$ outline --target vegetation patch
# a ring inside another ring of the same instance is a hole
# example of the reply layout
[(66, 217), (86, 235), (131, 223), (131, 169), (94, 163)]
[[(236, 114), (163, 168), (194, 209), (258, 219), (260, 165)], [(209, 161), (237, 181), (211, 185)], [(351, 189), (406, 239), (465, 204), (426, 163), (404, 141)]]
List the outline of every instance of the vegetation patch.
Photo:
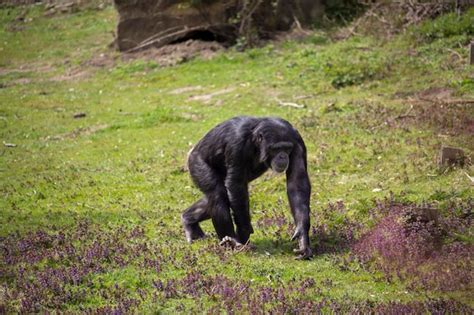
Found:
[(142, 228), (138, 226), (132, 228), (121, 226), (111, 229), (105, 229), (86, 221), (80, 221), (74, 228), (56, 233), (42, 230), (31, 232), (23, 236), (13, 234), (1, 238), (1, 271), (3, 279), (15, 285), (6, 291), (2, 304), (3, 310), (7, 312), (35, 313), (51, 310), (65, 310), (64, 305), (84, 305), (93, 297), (99, 300), (99, 304), (104, 303), (115, 305), (120, 305), (123, 310), (129, 310), (132, 306), (136, 307), (139, 303), (133, 294), (128, 294), (115, 282), (98, 284), (94, 282), (94, 277), (133, 266), (157, 275), (160, 271), (161, 265), (166, 261), (159, 247), (150, 243), (147, 239)]
[[(359, 302), (341, 301), (326, 296), (326, 287), (334, 285), (330, 279), (316, 281), (311, 277), (293, 280), (273, 286), (258, 285), (247, 280), (236, 280), (223, 275), (210, 275), (194, 253), (187, 252), (179, 261), (168, 252), (166, 244), (158, 244), (147, 236), (140, 226), (126, 227), (122, 225), (106, 229), (86, 221), (80, 221), (70, 229), (56, 233), (40, 230), (22, 236), (11, 234), (1, 239), (2, 279), (12, 284), (3, 294), (0, 310), (7, 313), (13, 312), (30, 313), (54, 311), (83, 311), (104, 314), (151, 310), (152, 305), (163, 306), (172, 301), (183, 301), (175, 306), (177, 311), (191, 310), (218, 313), (226, 312), (273, 313), (284, 314), (288, 313), (355, 312), (393, 313), (445, 312), (465, 313), (473, 310), (467, 306), (454, 300), (432, 299), (422, 302), (405, 302), (375, 303), (369, 300)], [(161, 271), (169, 269), (173, 264), (188, 271), (183, 276), (165, 277)], [(193, 306), (187, 305), (186, 300), (194, 300)]]
[(431, 42), (435, 40), (451, 37), (458, 37), (463, 44), (467, 44), (469, 40), (474, 34), (474, 27), (472, 17), (474, 13), (474, 9), (470, 8), (467, 13), (460, 16), (453, 12), (439, 17), (434, 22), (429, 20), (425, 21), (418, 27), (413, 30), (412, 34), (419, 40), (427, 42)]
[(465, 204), (453, 205), (447, 209), (447, 216), (441, 216), (438, 210), (429, 206), (419, 207), (413, 205), (396, 203), (380, 204), (374, 210), (373, 214), (379, 217), (378, 223), (368, 232), (361, 237), (353, 246), (353, 252), (362, 262), (382, 271), (388, 279), (397, 278), (408, 281), (411, 287), (421, 287), (428, 289), (443, 291), (450, 291), (462, 289), (471, 289), (473, 277), (472, 267), (474, 248), (471, 241), (463, 242), (456, 235), (472, 235), (472, 200)]

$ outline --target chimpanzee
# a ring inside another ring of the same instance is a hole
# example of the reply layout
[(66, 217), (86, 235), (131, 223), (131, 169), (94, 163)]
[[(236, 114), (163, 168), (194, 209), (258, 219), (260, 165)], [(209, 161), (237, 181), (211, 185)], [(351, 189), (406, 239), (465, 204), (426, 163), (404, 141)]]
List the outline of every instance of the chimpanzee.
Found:
[[(311, 252), (308, 235), (310, 226), (309, 209), (311, 187), (307, 171), (306, 149), (303, 139), (295, 128), (288, 122), (280, 118), (262, 118), (239, 116), (221, 123), (207, 133), (189, 153), (188, 166), (193, 181), (205, 195), (185, 211), (182, 216), (186, 239), (189, 242), (206, 236), (199, 225), (202, 220), (211, 219), (222, 245), (226, 244), (239, 247), (246, 243), (253, 232), (249, 210), (249, 202), (248, 183), (261, 175), (269, 168), (278, 173), (286, 172), (287, 190), (290, 206), (296, 227), (292, 240), (299, 239), (299, 249), (295, 249), (298, 259), (305, 259), (311, 257)], [(236, 226), (234, 231), (234, 221)]]

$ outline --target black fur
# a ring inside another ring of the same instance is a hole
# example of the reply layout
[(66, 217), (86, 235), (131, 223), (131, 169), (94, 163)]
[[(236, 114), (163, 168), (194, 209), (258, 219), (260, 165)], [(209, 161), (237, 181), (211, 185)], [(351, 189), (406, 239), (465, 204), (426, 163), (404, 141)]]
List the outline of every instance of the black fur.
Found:
[(296, 228), (293, 238), (299, 240), (298, 258), (307, 258), (311, 256), (308, 233), (310, 228), (309, 207), (311, 187), (307, 171), (306, 147), (298, 131), (288, 122), (279, 118), (235, 117), (218, 125), (204, 136), (189, 154), (188, 165), (192, 179), (204, 194), (203, 198), (187, 209), (182, 216), (186, 237), (189, 242), (205, 236), (198, 223), (210, 218), (220, 240), (232, 240), (234, 245), (240, 245), (246, 243), (253, 232), (249, 210), (248, 183), (261, 175), (270, 168), (278, 172), (286, 171), (287, 185), (287, 193)]

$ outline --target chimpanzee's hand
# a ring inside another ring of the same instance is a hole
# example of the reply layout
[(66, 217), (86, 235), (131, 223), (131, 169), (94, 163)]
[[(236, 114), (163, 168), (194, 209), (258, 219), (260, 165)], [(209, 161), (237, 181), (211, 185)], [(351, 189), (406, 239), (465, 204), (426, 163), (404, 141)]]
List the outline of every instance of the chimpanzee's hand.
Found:
[(298, 239), (299, 248), (298, 249), (294, 249), (294, 251), (297, 255), (296, 259), (298, 260), (302, 260), (311, 258), (312, 254), (312, 252), (309, 245), (309, 240), (308, 231), (304, 231), (302, 228), (297, 228), (294, 234), (291, 239), (292, 241)]
[(297, 260), (306, 260), (311, 258), (312, 256), (312, 251), (308, 246), (307, 248), (299, 249), (295, 249), (293, 250), (295, 254), (297, 254), (298, 255), (294, 258)]
[(245, 244), (248, 242), (250, 235), (254, 233), (253, 227), (252, 227), (250, 223), (248, 226), (245, 226), (237, 227), (237, 238), (241, 244)]

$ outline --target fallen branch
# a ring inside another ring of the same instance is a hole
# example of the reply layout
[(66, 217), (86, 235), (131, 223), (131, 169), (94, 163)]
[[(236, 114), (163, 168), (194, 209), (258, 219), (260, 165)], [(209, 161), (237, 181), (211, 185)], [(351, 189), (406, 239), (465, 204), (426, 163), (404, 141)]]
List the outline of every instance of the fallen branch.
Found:
[(302, 95), (294, 97), (295, 100), (301, 100), (311, 98), (315, 96), (314, 94), (309, 94), (311, 95)]
[(145, 42), (142, 42), (138, 45), (124, 52), (126, 53), (130, 53), (138, 51), (159, 44), (168, 40), (172, 40), (174, 37), (178, 38), (185, 35), (190, 32), (201, 30), (207, 30), (211, 27), (208, 25), (199, 25), (201, 26), (191, 27), (185, 27), (182, 29), (178, 31), (172, 33), (157, 37), (154, 39), (150, 40), (150, 39), (158, 35), (155, 35), (145, 40)]
[(408, 99), (407, 101), (411, 103), (432, 103), (444, 105), (461, 105), (474, 104), (474, 99), (450, 99), (432, 98), (420, 97), (417, 99)]
[(463, 57), (456, 51), (452, 49), (448, 48), (446, 50), (450, 52), (459, 58), (459, 60), (463, 60)]
[(474, 185), (474, 177), (469, 176), (469, 174), (468, 173), (464, 171), (464, 173), (468, 178), (468, 179), (472, 182), (470, 183)]
[(284, 102), (278, 99), (278, 98), (274, 99), (277, 101), (280, 106), (287, 106), (296, 108), (301, 109), (305, 107), (305, 105), (303, 105), (291, 102)]
[(12, 147), (17, 147), (17, 145), (13, 143), (9, 143), (3, 142), (4, 146), (7, 147), (14, 148)]
[(293, 14), (294, 24), (296, 27), (296, 29), (305, 35), (309, 35), (312, 33), (309, 31), (304, 30), (300, 22), (297, 17)]
[(345, 39), (351, 36), (351, 35), (356, 36), (359, 34), (356, 31), (356, 30), (362, 22), (366, 21), (367, 17), (372, 15), (374, 11), (376, 11), (381, 5), (382, 4), (378, 3), (374, 5), (373, 5), (367, 10), (365, 14), (355, 20), (355, 22), (351, 23), (346, 29), (349, 33), (349, 35), (343, 36), (343, 39)]
[(180, 26), (176, 26), (165, 30), (155, 34), (140, 42), (139, 45), (143, 45), (148, 44), (152, 42), (158, 38), (168, 35), (171, 32), (175, 32), (173, 31), (178, 30), (182, 28)]
[(417, 100), (421, 101), (439, 104), (446, 105), (466, 104), (474, 104), (474, 99), (437, 99), (423, 98), (421, 97)]

